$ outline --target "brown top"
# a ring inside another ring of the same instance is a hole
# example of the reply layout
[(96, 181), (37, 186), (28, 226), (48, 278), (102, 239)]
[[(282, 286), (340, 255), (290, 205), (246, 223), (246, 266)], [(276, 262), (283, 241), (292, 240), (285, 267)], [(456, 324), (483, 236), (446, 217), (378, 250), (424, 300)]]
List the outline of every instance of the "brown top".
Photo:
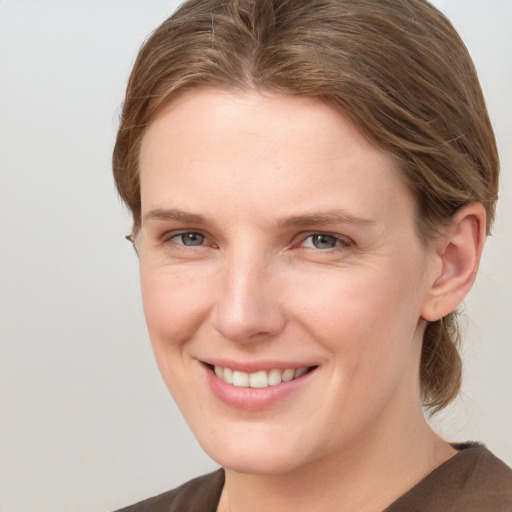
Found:
[[(461, 451), (437, 468), (416, 485), (387, 508), (383, 512), (512, 512), (512, 470), (480, 444), (465, 444), (454, 446)], [(123, 509), (116, 512), (216, 512), (224, 482), (224, 471), (220, 469), (215, 472), (192, 480), (175, 489)]]
[(454, 446), (459, 452), (437, 468), (416, 485), (387, 508), (383, 512), (512, 512), (512, 470), (482, 445), (478, 444), (463, 444)]

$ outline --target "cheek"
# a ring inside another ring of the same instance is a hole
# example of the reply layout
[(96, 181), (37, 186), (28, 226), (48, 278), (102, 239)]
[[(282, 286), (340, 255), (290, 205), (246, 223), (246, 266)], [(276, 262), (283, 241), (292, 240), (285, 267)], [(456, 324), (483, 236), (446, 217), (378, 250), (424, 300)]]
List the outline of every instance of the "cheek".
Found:
[(317, 274), (301, 278), (301, 289), (296, 289), (296, 296), (303, 298), (297, 307), (297, 320), (326, 348), (339, 359), (338, 364), (343, 364), (351, 373), (365, 375), (388, 368), (395, 368), (402, 364), (407, 356), (417, 328), (420, 314), (422, 284), (414, 267), (406, 262), (390, 260), (385, 264), (348, 269), (322, 276)]
[(207, 312), (208, 295), (205, 288), (201, 288), (205, 280), (197, 279), (191, 279), (190, 276), (166, 270), (158, 271), (147, 269), (141, 264), (141, 289), (145, 316), (151, 340), (158, 358), (158, 350), (168, 350), (182, 345), (187, 342), (197, 329)]
[(190, 340), (195, 336), (208, 311), (207, 302), (208, 293), (197, 292), (202, 280), (194, 280), (190, 275), (186, 277), (182, 273), (166, 270), (159, 271), (148, 269), (141, 265), (141, 287), (144, 312), (155, 359), (165, 384), (181, 410), (185, 413), (194, 404), (198, 403), (197, 397), (193, 397), (193, 388), (189, 382), (191, 369), (190, 364), (190, 358), (186, 357), (185, 348)]

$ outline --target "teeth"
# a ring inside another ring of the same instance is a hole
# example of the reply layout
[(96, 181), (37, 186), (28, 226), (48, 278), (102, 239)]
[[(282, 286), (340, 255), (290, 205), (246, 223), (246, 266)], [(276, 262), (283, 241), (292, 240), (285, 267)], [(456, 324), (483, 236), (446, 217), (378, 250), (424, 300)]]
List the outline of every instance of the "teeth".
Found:
[(293, 369), (287, 369), (283, 371), (282, 376), (281, 378), (283, 382), (286, 382), (292, 380), (294, 376), (295, 372), (295, 370)]
[(272, 386), (279, 384), (282, 382), (282, 374), (281, 370), (277, 369), (271, 369), (268, 375), (268, 384)]
[(249, 374), (242, 372), (238, 371), (234, 371), (233, 374), (232, 384), (237, 387), (249, 387)]
[(309, 367), (302, 367), (294, 369), (272, 369), (269, 371), (262, 370), (252, 373), (248, 373), (236, 370), (226, 367), (215, 366), (214, 371), (217, 377), (229, 384), (239, 387), (264, 388), (269, 386), (273, 386), (299, 378), (308, 372)]
[(306, 367), (302, 367), (295, 370), (294, 374), (294, 378), (298, 378), (305, 374), (307, 372), (307, 368)]
[(263, 370), (253, 373), (249, 374), (249, 387), (256, 388), (264, 388), (268, 386), (268, 379), (267, 372)]
[(226, 368), (223, 369), (223, 373), (222, 380), (229, 384), (233, 384), (233, 375), (234, 373), (232, 369), (226, 367)]

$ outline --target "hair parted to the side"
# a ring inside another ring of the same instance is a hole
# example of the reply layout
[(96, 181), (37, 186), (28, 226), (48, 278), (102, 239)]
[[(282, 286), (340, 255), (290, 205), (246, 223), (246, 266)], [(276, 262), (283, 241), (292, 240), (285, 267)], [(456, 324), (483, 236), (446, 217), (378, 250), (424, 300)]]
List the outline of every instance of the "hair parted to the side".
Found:
[[(330, 105), (352, 121), (370, 142), (396, 159), (398, 170), (417, 198), (417, 225), (420, 236), (427, 241), (463, 206), (472, 202), (481, 202), (487, 210), (488, 233), (493, 221), (498, 185), (499, 163), (494, 136), (475, 70), (466, 48), (449, 21), (425, 0), (188, 0), (149, 37), (141, 49), (129, 80), (113, 157), (114, 174), (119, 193), (132, 212), (134, 234), (142, 227), (138, 161), (141, 142), (148, 125), (162, 112), (162, 107), (193, 88), (211, 86), (234, 90), (258, 90), (315, 98)], [(424, 405), (434, 412), (446, 406), (459, 392), (461, 381), (461, 360), (458, 352), (459, 330), (453, 313), (427, 326), (424, 338), (420, 373)]]

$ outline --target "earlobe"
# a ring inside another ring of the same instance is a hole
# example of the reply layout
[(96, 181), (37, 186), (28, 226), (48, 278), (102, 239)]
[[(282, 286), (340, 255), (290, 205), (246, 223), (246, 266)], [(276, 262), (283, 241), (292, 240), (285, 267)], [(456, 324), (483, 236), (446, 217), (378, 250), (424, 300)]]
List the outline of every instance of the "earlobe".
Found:
[(432, 276), (432, 281), (422, 313), (422, 319), (429, 321), (436, 321), (455, 310), (462, 302), (472, 287), (477, 273), (486, 235), (486, 211), (481, 203), (472, 203), (459, 210), (448, 227), (443, 229), (443, 234), (435, 242), (436, 257), (438, 262), (436, 274)]

